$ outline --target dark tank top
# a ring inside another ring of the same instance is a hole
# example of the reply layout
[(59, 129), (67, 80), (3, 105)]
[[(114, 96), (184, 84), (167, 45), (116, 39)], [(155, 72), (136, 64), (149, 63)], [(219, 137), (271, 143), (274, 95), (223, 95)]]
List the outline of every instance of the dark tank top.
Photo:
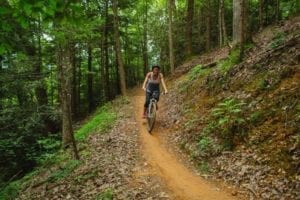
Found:
[(154, 79), (154, 75), (152, 71), (150, 75), (148, 78), (147, 87), (147, 91), (151, 92), (155, 91), (159, 91), (160, 89), (160, 88), (159, 85), (160, 87), (161, 77), (159, 73), (158, 76), (155, 78), (157, 79)]

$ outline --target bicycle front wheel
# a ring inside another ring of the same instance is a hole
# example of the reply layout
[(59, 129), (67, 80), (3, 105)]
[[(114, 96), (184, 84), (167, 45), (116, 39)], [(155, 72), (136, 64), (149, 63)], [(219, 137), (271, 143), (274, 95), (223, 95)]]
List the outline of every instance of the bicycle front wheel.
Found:
[(151, 133), (152, 129), (153, 131), (156, 115), (156, 103), (152, 102), (150, 102), (148, 109), (148, 114), (147, 118), (148, 124), (148, 132)]

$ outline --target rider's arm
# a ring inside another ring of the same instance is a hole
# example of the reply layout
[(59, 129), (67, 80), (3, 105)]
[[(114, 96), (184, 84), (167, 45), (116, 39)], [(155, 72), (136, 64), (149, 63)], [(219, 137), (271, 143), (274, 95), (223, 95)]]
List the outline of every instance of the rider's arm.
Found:
[(165, 92), (166, 93), (169, 91), (167, 90), (165, 82), (162, 74), (160, 74), (161, 78), (162, 85)]
[(149, 74), (148, 72), (147, 74), (144, 81), (142, 88), (142, 89), (146, 91), (146, 85), (148, 80)]

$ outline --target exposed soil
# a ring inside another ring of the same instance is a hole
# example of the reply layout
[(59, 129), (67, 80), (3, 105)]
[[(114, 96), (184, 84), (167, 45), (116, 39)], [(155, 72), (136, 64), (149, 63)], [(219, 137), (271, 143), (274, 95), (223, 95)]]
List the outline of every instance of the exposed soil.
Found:
[[(150, 174), (154, 174), (160, 177), (163, 183), (165, 183), (173, 195), (172, 199), (193, 200), (202, 200), (209, 199), (207, 200), (222, 199), (237, 199), (231, 195), (237, 193), (225, 189), (225, 188), (211, 183), (197, 175), (193, 171), (186, 167), (183, 163), (179, 162), (180, 158), (174, 154), (168, 151), (168, 147), (164, 146), (164, 143), (159, 136), (160, 135), (166, 134), (167, 130), (165, 130), (158, 121), (154, 129), (150, 135), (147, 131), (146, 124), (146, 120), (141, 118), (141, 114), (143, 110), (144, 94), (139, 92), (132, 97), (132, 101), (135, 102), (136, 107), (135, 112), (140, 134), (141, 142), (141, 148), (144, 156), (150, 166), (149, 171)], [(164, 106), (161, 104), (159, 110), (162, 110)]]

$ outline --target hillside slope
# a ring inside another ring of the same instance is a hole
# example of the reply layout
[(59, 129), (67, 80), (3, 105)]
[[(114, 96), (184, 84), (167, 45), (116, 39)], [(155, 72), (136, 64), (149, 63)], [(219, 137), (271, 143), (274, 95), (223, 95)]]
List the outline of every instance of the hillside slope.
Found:
[[(238, 50), (232, 50), (226, 59), (220, 60), (220, 50), (194, 59), (178, 67), (176, 75), (168, 81), (171, 88), (169, 98), (165, 102), (168, 106), (165, 113), (163, 125), (170, 128), (172, 134), (167, 135), (169, 142), (179, 146), (178, 150), (188, 153), (201, 172), (207, 176), (211, 176), (228, 181), (248, 191), (250, 199), (300, 199), (300, 80), (300, 17), (296, 17), (278, 26), (272, 26), (267, 28), (253, 37), (253, 44), (247, 45), (246, 55), (242, 62), (238, 64)], [(222, 49), (221, 54), (226, 55), (227, 50)], [(217, 61), (216, 65), (212, 64)]]

